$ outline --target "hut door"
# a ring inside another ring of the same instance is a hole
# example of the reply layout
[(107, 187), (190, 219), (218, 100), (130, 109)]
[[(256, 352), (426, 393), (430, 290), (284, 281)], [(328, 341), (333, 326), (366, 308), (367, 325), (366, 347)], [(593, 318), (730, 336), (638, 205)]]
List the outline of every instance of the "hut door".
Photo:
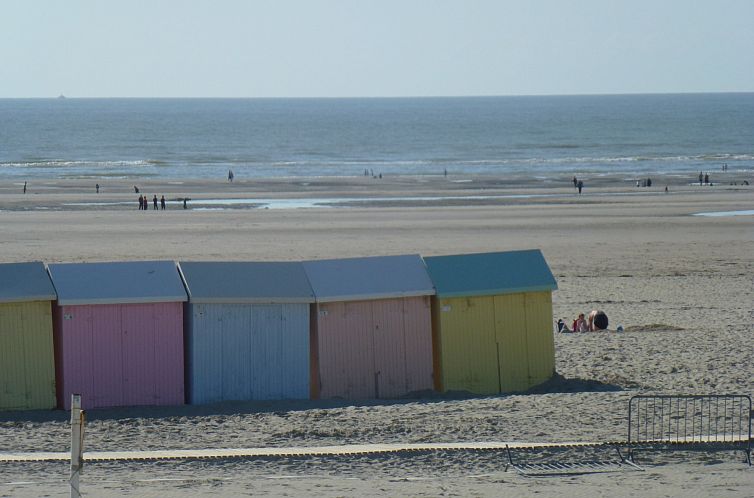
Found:
[(24, 329), (22, 325), (22, 305), (12, 303), (10, 304), (0, 304), (0, 361), (0, 400), (0, 409), (12, 409), (25, 408), (27, 404), (26, 384), (28, 375), (26, 371), (28, 364), (20, 353), (24, 351)]
[(525, 301), (524, 294), (510, 294), (506, 295), (495, 296), (495, 326), (498, 354), (498, 363), (501, 392), (508, 392), (523, 391), (530, 387), (529, 380), (527, 348), (527, 316), (525, 310)]
[(329, 398), (338, 397), (350, 399), (358, 399), (373, 398), (375, 389), (374, 376), (373, 336), (371, 322), (371, 308), (368, 302), (351, 302), (347, 303), (331, 303), (321, 304), (319, 308), (318, 333), (320, 381), (320, 398)]
[(91, 348), (96, 353), (91, 355), (92, 383), (93, 388), (91, 406), (120, 406), (124, 404), (124, 379), (123, 348), (121, 334), (121, 309), (119, 305), (102, 305), (86, 307), (90, 313), (92, 336)]
[(122, 335), (124, 386), (123, 405), (143, 405), (156, 404), (155, 373), (154, 322), (152, 305), (146, 304), (125, 304), (119, 305), (122, 318)]
[(237, 304), (224, 306), (221, 319), (222, 363), (222, 400), (235, 400), (264, 399), (252, 397), (256, 394), (252, 389), (251, 382), (251, 369), (253, 364), (259, 364), (254, 356), (256, 352), (251, 344), (251, 328), (252, 316), (256, 311), (255, 307), (251, 309), (247, 306)]
[(554, 341), (552, 327), (552, 301), (550, 292), (539, 292), (526, 294), (526, 316), (528, 339), (528, 374), (530, 387), (541, 383), (551, 378), (554, 373)]
[(406, 356), (406, 349), (404, 335), (404, 318), (403, 299), (386, 299), (372, 302), (372, 312), (374, 323), (374, 352), (375, 398), (392, 398), (400, 396), (407, 392)]

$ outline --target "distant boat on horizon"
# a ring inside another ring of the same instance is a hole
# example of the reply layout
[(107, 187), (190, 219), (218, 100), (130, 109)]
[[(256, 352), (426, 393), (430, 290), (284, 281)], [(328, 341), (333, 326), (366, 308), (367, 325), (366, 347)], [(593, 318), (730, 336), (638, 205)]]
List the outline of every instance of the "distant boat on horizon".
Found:
[(61, 94), (56, 98), (61, 99), (66, 99), (65, 95), (63, 94)]

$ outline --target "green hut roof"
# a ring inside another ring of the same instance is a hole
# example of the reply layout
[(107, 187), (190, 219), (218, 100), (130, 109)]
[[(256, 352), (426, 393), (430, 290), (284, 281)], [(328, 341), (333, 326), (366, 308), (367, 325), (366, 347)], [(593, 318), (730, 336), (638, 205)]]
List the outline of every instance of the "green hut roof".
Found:
[(525, 250), (519, 251), (426, 257), (424, 260), (439, 297), (451, 297), (485, 295), (495, 295), (526, 292), (549, 291), (557, 289), (557, 284), (540, 250)]

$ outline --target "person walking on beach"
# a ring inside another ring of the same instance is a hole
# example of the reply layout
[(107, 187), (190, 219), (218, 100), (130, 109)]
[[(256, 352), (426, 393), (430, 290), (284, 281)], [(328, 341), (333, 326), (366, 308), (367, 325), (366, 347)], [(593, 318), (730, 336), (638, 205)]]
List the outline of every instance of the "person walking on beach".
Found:
[(707, 173), (705, 173), (704, 178), (704, 183), (708, 185), (709, 185), (710, 180), (709, 179), (709, 174)]
[(27, 183), (25, 180), (23, 188), (23, 193), (26, 194), (27, 190)]
[(704, 177), (702, 172), (700, 171), (698, 178), (700, 186), (702, 186)]
[(95, 186), (96, 192), (98, 195), (100, 187), (98, 183)]
[(138, 200), (139, 202), (139, 210), (141, 210), (143, 209), (143, 205), (144, 201), (143, 200), (143, 196), (140, 195)]
[(158, 210), (158, 200), (156, 194), (155, 194), (153, 198), (153, 210)]
[(577, 188), (578, 185), (578, 181), (576, 176), (574, 174), (574, 176), (572, 180), (574, 187), (575, 188)]
[(578, 180), (577, 184), (578, 194), (581, 195), (583, 187), (583, 185), (584, 185), (582, 180)]
[(160, 202), (161, 204), (161, 209), (164, 210), (165, 210), (166, 206), (166, 203), (164, 195), (162, 195), (161, 198)]
[(231, 184), (232, 183), (234, 178), (234, 174), (232, 170), (229, 170), (228, 175), (228, 180)]

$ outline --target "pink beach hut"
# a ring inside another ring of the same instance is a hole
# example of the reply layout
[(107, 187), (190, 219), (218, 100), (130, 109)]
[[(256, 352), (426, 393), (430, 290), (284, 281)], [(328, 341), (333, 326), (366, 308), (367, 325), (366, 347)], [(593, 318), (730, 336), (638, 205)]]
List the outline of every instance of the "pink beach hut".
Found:
[(50, 264), (48, 269), (59, 300), (53, 308), (58, 407), (70, 409), (70, 394), (82, 394), (82, 404), (87, 408), (141, 405), (175, 405), (184, 403), (183, 303), (187, 297), (175, 263), (166, 261), (147, 261), (141, 262)]
[(433, 389), (431, 299), (434, 289), (422, 260), (418, 255), (395, 256), (309, 261), (303, 263), (316, 300), (313, 310), (311, 358), (313, 398), (335, 398), (358, 399), (401, 397), (413, 392)]

